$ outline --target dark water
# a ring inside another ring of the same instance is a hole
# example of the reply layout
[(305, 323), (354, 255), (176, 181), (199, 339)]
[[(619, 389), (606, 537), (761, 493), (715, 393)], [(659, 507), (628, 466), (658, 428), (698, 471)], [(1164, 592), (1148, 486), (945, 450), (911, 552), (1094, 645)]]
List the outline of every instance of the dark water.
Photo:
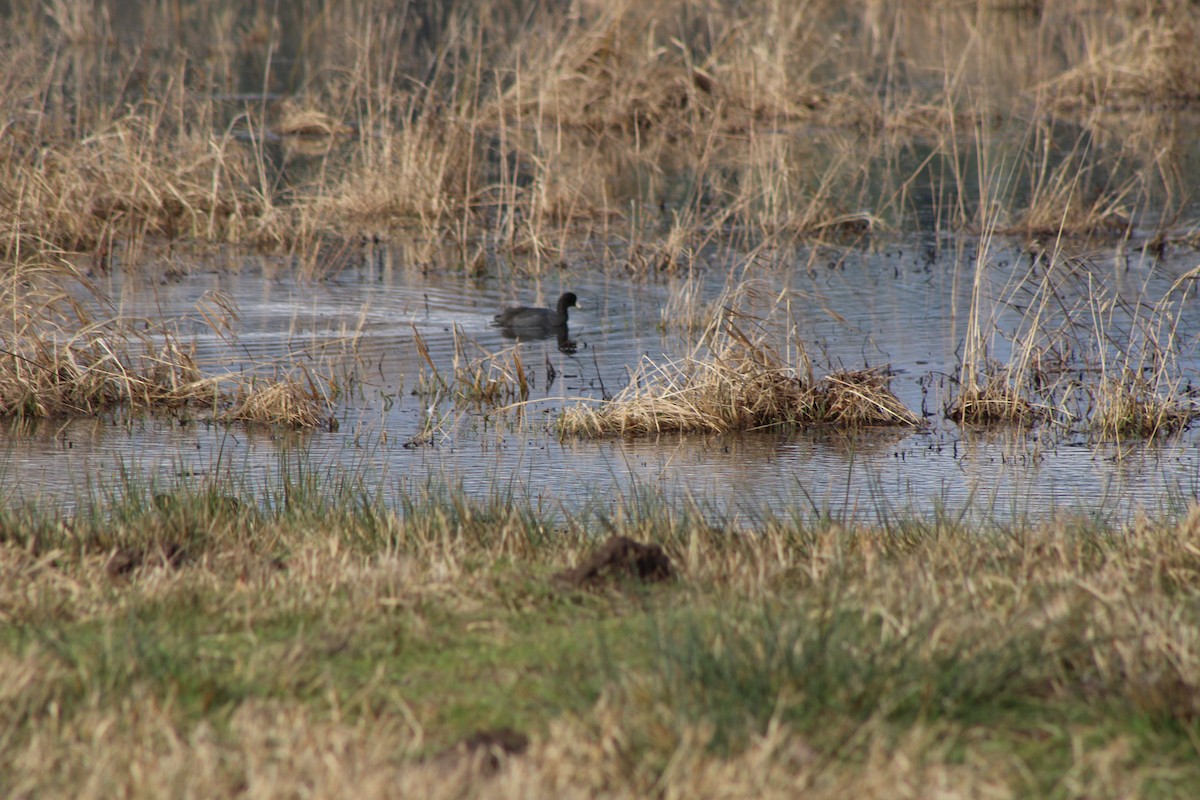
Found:
[[(402, 248), (368, 247), (352, 265), (321, 281), (299, 282), (276, 262), (250, 259), (232, 269), (196, 263), (168, 273), (105, 277), (103, 286), (125, 316), (176, 320), (205, 372), (250, 371), (266, 375), (306, 367), (315, 375), (332, 376), (344, 388), (335, 409), (339, 430), (302, 432), (157, 418), (45, 421), (14, 426), (1, 433), (0, 482), (8, 504), (36, 498), (66, 507), (131, 475), (162, 487), (220, 476), (264, 487), (291, 464), (317, 471), (331, 486), (348, 473), (392, 496), (433, 481), (459, 484), (478, 497), (499, 494), (568, 512), (632, 500), (647, 490), (696, 499), (716, 512), (751, 520), (766, 512), (843, 515), (859, 519), (944, 508), (1002, 520), (1070, 512), (1117, 518), (1169, 510), (1200, 496), (1200, 451), (1191, 430), (1151, 446), (1102, 444), (1056, 428), (970, 430), (957, 427), (942, 414), (961, 353), (978, 241), (910, 239), (846, 251), (804, 252), (743, 263), (729, 254), (710, 253), (691, 276), (636, 279), (621, 271), (563, 270), (544, 276), (472, 277), (410, 264)], [(819, 375), (832, 367), (890, 366), (894, 390), (910, 409), (930, 414), (923, 431), (773, 432), (720, 436), (664, 435), (653, 439), (559, 440), (550, 428), (559, 410), (582, 399), (598, 400), (623, 388), (642, 358), (677, 359), (692, 351), (695, 333), (680, 324), (684, 297), (714, 301), (732, 281), (756, 288), (747, 309), (759, 302), (795, 328), (780, 339), (781, 353), (803, 341)], [(518, 347), (532, 385), (530, 402), (517, 409), (482, 408), (418, 390), (431, 371), (415, 345), (418, 332), (440, 372), (450, 379), (456, 357), (474, 357)], [(1091, 257), (1088, 268), (1115, 294), (1157, 299), (1192, 266), (1189, 256), (1153, 261), (1136, 250)], [(490, 324), (497, 310), (514, 303), (549, 305), (568, 288), (585, 306), (570, 315), (574, 352), (562, 352), (553, 339), (515, 344)], [(1028, 268), (1029, 258), (1015, 247), (992, 245), (986, 295), (1011, 299), (1011, 276)], [(195, 311), (219, 291), (239, 309), (235, 338), (218, 337)], [(1195, 374), (1200, 315), (1185, 307), (1179, 319), (1180, 375)], [(1021, 311), (1010, 302), (993, 305), (997, 329), (1018, 327)], [(1008, 344), (997, 335), (992, 354), (1004, 358)]]

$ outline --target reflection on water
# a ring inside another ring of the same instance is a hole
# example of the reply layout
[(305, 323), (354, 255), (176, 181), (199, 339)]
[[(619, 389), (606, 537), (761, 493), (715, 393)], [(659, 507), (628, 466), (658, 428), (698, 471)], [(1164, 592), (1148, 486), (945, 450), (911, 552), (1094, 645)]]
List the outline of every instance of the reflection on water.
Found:
[(546, 328), (516, 328), (509, 326), (498, 325), (499, 332), (503, 337), (517, 341), (531, 342), (549, 339), (554, 339), (559, 350), (568, 355), (576, 353), (579, 344), (570, 337), (569, 325), (565, 324)]
[[(941, 414), (962, 339), (970, 282), (963, 273), (973, 254), (918, 243), (843, 254), (836, 264), (814, 269), (806, 257), (795, 270), (775, 263), (745, 277), (793, 294), (790, 322), (818, 364), (846, 367), (889, 365), (895, 374), (893, 389), (910, 408), (927, 413), (929, 427), (922, 431), (757, 433), (727, 436), (665, 436), (651, 440), (558, 441), (550, 430), (558, 408), (582, 398), (595, 402), (623, 388), (641, 358), (680, 359), (694, 347), (688, 328), (663, 309), (681, 309), (680, 298), (692, 292), (702, 302), (718, 298), (728, 274), (717, 269), (692, 280), (635, 281), (620, 275), (581, 272), (570, 277), (584, 308), (571, 316), (571, 328), (532, 338), (495, 327), (493, 316), (513, 290), (489, 279), (405, 269), (401, 259), (371, 257), (363, 270), (344, 270), (326, 281), (305, 285), (249, 265), (240, 272), (195, 270), (164, 281), (152, 275), (110, 276), (107, 288), (125, 316), (178, 319), (183, 340), (195, 342), (197, 360), (205, 370), (270, 370), (298, 365), (331, 374), (343, 385), (336, 432), (296, 432), (156, 418), (45, 420), (4, 430), (0, 482), (7, 503), (38, 497), (66, 505), (98, 485), (116, 485), (123, 470), (164, 485), (198, 476), (235, 476), (256, 485), (279, 473), (281, 454), (331, 476), (352, 471), (373, 487), (420, 486), (432, 476), (484, 496), (502, 490), (550, 509), (572, 510), (607, 499), (615, 503), (649, 486), (670, 496), (691, 496), (724, 513), (751, 517), (763, 513), (821, 513), (866, 518), (907, 509), (965, 508), (1001, 519), (1039, 517), (1069, 508), (1118, 517), (1197, 498), (1200, 474), (1195, 434), (1188, 432), (1152, 447), (1100, 447), (1046, 430), (961, 431)], [(531, 390), (528, 400), (502, 412), (416, 391), (430, 368), (415, 344), (418, 333), (437, 368), (451, 376), (464, 339), (486, 354), (518, 346)], [(230, 342), (197, 321), (196, 303), (211, 292), (224, 292), (239, 306), (239, 335)], [(1154, 296), (1187, 270), (1186, 263), (1125, 264), (1121, 280)], [(540, 300), (557, 297), (560, 287), (531, 281), (519, 291)], [(1179, 338), (1194, 342), (1200, 319), (1191, 314), (1180, 320)], [(1022, 256), (1014, 250), (996, 263), (1016, 263)]]

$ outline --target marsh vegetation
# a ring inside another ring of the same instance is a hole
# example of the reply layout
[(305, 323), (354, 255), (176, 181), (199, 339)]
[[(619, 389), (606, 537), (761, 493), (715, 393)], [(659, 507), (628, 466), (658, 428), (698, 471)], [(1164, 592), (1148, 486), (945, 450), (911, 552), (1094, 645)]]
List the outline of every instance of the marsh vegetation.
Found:
[[(176, 407), (190, 386), (220, 399), (191, 374), (168, 329), (147, 337), (103, 313), (63, 319), (56, 303), (93, 292), (87, 273), (139, 270), (180, 248), (196, 255), (231, 246), (276, 254), (299, 273), (316, 278), (345, 266), (361, 236), (422, 242), (440, 267), (482, 274), (539, 275), (553, 269), (623, 269), (640, 276), (725, 268), (755, 253), (786, 263), (801, 249), (851, 248), (896, 232), (1035, 237), (1039, 269), (1017, 278), (1009, 293), (1039, 292), (1038, 306), (1019, 331), (995, 330), (985, 308), (974, 308), (957, 370), (962, 389), (947, 409), (953, 419), (977, 423), (1075, 417), (1033, 391), (1080, 364), (1057, 362), (1054, 337), (1079, 323), (1056, 302), (1057, 286), (1075, 275), (1081, 239), (1160, 251), (1195, 244), (1197, 219), (1187, 133), (1198, 70), (1189, 48), (1198, 23), (1188, 3), (1118, 3), (1105, 15), (1077, 6), (938, 4), (920, 10), (902, 5), (638, 3), (361, 5), (299, 4), (278, 16), (210, 0), (162, 8), (77, 1), (9, 6), (2, 46), (8, 68), (0, 97), (5, 122), (0, 177), (0, 249), (9, 265), (8, 304), (15, 316), (6, 351), (3, 406), (9, 414), (85, 413), (118, 402), (140, 407)], [(1138, 324), (1147, 341), (1115, 342), (1120, 351), (1088, 364), (1088, 426), (1102, 435), (1153, 435), (1185, 425), (1193, 410), (1181, 393), (1170, 317)], [(311, 426), (329, 420), (330, 404), (312, 376), (291, 376), (258, 393), (258, 404), (219, 402), (225, 418), (248, 416)], [(1090, 356), (1114, 346), (1101, 324), (1109, 300), (1102, 281), (1088, 302), (1095, 322)], [(997, 362), (987, 341), (998, 335), (1019, 338), (1009, 363)], [(96, 354), (84, 331), (101, 331), (125, 357)], [(1173, 297), (1138, 300), (1182, 308), (1191, 280)], [(284, 409), (265, 410), (271, 397), (290, 398)], [(135, 369), (135, 359), (158, 361), (156, 369)]]
[[(14, 0), (0, 5), (0, 402), (10, 454), (29, 440), (52, 472), (75, 446), (104, 452), (106, 429), (168, 431), (179, 450), (167, 471), (116, 458), (115, 477), (85, 461), (86, 490), (60, 504), (13, 458), (0, 473), (0, 793), (80, 795), (552, 796), (1194, 796), (1197, 791), (1197, 498), (1190, 428), (1197, 411), (1200, 143), (1197, 139), (1200, 14), (1185, 0), (1043, 3), (628, 0), (237, 3)], [(1175, 459), (1151, 517), (1083, 510), (973, 507), (995, 461), (1036, 465), (1060, 447), (1084, 452), (1079, 497), (1147, 452), (1148, 473)], [(695, 471), (742, 494), (801, 458), (789, 438), (809, 433), (842, 460), (815, 466), (845, 499), (835, 508), (797, 478), (783, 504), (736, 506), (667, 497), (638, 482), (638, 462), (663, 475), (695, 441)], [(851, 499), (857, 457), (895, 464), (923, 450), (972, 478), (962, 506)], [(662, 546), (672, 579), (567, 587), (554, 577), (584, 563), (609, 534)], [(582, 300), (570, 323), (501, 340), (489, 321), (507, 305), (550, 305), (568, 287)], [(432, 453), (477, 448), (470, 489), (431, 477)], [(612, 492), (565, 468), (587, 448), (632, 477)], [(338, 472), (344, 461), (382, 466), (367, 479)], [(327, 436), (330, 465), (304, 458)], [(552, 481), (589, 486), (562, 501)]]

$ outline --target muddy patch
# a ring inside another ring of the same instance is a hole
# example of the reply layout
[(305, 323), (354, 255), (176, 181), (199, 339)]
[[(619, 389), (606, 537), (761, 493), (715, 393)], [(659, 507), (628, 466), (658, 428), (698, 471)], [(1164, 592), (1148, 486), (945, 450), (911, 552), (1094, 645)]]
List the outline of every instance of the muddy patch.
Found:
[(142, 566), (159, 566), (174, 569), (180, 567), (187, 558), (186, 550), (174, 541), (142, 547), (118, 547), (110, 556), (106, 564), (106, 570), (111, 579), (125, 578)]
[(555, 574), (554, 583), (566, 588), (597, 588), (607, 583), (616, 581), (661, 582), (673, 577), (674, 571), (670, 561), (663, 549), (655, 544), (645, 545), (623, 536), (612, 536), (602, 544), (598, 550), (578, 566)]
[(465, 769), (470, 773), (482, 777), (494, 776), (510, 758), (522, 755), (527, 751), (530, 743), (529, 737), (523, 733), (507, 727), (493, 729), (483, 729), (475, 732), (456, 745), (442, 752), (434, 759), (434, 763), (448, 769)]

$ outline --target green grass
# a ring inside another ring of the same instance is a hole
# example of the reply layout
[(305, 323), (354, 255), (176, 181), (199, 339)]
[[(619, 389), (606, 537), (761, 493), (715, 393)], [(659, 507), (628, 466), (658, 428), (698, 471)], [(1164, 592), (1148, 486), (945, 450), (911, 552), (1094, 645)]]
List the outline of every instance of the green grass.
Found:
[(410, 708), (428, 729), (430, 747), (445, 747), (476, 729), (508, 725), (523, 729), (544, 729), (548, 714), (583, 713), (596, 700), (603, 675), (595, 666), (593, 635), (572, 608), (538, 614), (537, 624), (511, 614), (455, 614), (440, 606), (421, 609), (384, 611), (364, 621), (344, 599), (331, 598), (327, 606), (273, 610), (191, 594), (102, 619), (45, 621), (10, 626), (3, 637), (4, 648), (19, 657), (35, 654), (57, 678), (45, 685), (39, 706), (27, 709), (26, 723), (33, 723), (51, 703), (66, 717), (127, 696), (153, 697), (161, 705), (175, 708), (184, 724), (226, 719), (236, 707), (253, 699), (306, 704), (320, 714), (396, 714), (400, 703)]
[[(1193, 796), (1200, 788), (1200, 514), (1115, 529), (1080, 521), (1002, 531), (973, 529), (955, 520), (890, 520), (886, 528), (762, 515), (748, 531), (649, 495), (606, 516), (554, 521), (505, 497), (472, 501), (459, 490), (433, 487), (384, 503), (383, 493), (336, 483), (326, 492), (298, 473), (268, 489), (208, 485), (157, 492), (132, 484), (66, 518), (29, 509), (0, 511), (0, 782), (8, 793), (87, 793), (95, 780), (133, 796), (185, 793), (229, 794), (253, 785), (268, 794), (325, 786), (318, 794), (347, 794), (342, 770), (384, 776), (426, 796), (457, 796), (452, 770), (439, 754), (477, 730), (511, 727), (533, 738), (516, 771), (471, 789), (502, 796), (516, 784), (546, 796), (568, 786), (588, 795), (762, 794), (867, 792), (868, 785), (944, 786), (949, 797), (989, 790), (1021, 796)], [(552, 574), (581, 560), (608, 531), (663, 544), (679, 572), (677, 580), (654, 586), (621, 585), (595, 592), (561, 590)], [(117, 574), (108, 567), (112, 551), (166, 541), (184, 541), (187, 556), (174, 564), (148, 558)]]

